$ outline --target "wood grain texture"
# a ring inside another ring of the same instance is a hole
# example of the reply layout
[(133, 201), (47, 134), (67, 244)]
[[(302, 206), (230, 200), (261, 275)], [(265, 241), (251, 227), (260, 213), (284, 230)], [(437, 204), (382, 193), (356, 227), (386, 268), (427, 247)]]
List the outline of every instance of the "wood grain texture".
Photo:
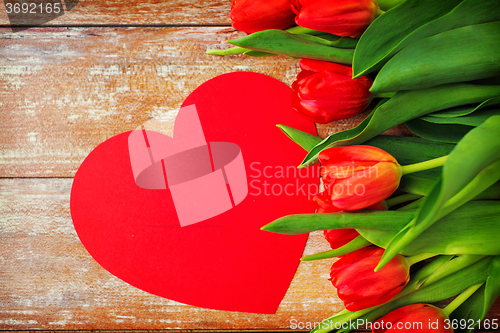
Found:
[[(72, 225), (69, 207), (69, 201), (72, 179), (0, 179), (0, 329), (163, 329), (167, 328), (184, 329), (231, 329), (258, 328), (262, 329), (289, 328), (291, 320), (317, 322), (343, 308), (328, 278), (329, 268), (334, 259), (301, 263), (288, 291), (275, 315), (262, 315), (202, 309), (182, 304), (149, 294), (133, 287), (113, 276), (98, 265), (91, 257), (80, 242)], [(320, 231), (310, 235), (304, 254), (310, 254), (329, 249)]]
[[(0, 124), (0, 177), (72, 177), (83, 160), (93, 148), (110, 137), (129, 130), (162, 113), (179, 107), (184, 99), (200, 84), (218, 75), (234, 71), (252, 71), (266, 74), (291, 85), (298, 71), (297, 60), (276, 56), (264, 58), (251, 58), (243, 56), (219, 57), (204, 54), (207, 49), (226, 47), (226, 39), (242, 35), (231, 28), (211, 27), (193, 27), (189, 28), (35, 28), (15, 33), (0, 29)], [(357, 117), (317, 127), (322, 137), (335, 131), (350, 128), (366, 116), (366, 112)], [(402, 133), (397, 129), (391, 133)]]
[[(151, 0), (129, 0), (125, 1), (115, 0), (79, 0), (78, 4), (66, 14), (44, 24), (46, 26), (54, 25), (58, 26), (79, 25), (174, 25), (231, 25), (229, 15), (232, 0), (167, 0), (163, 1)], [(0, 1), (0, 26), (8, 26), (9, 22), (4, 3)]]

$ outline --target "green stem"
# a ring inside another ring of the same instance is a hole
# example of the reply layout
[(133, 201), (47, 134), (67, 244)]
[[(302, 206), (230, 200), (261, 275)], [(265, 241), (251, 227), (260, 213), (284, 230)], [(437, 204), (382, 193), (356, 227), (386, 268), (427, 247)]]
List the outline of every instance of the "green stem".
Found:
[(484, 283), (481, 283), (471, 286), (459, 295), (450, 303), (446, 306), (443, 310), (448, 316), (454, 311), (464, 302), (478, 290), (483, 284)]
[(442, 166), (444, 165), (448, 157), (448, 155), (446, 155), (438, 158), (418, 163), (404, 166), (401, 166), (403, 176), (404, 175), (405, 175), (413, 173), (430, 169)]
[(427, 259), (432, 257), (437, 256), (437, 254), (429, 253), (421, 253), (423, 254), (419, 254), (412, 256), (406, 257), (407, 260), (410, 266), (416, 263)]
[(386, 200), (386, 204), (387, 204), (389, 208), (394, 206), (405, 202), (410, 201), (421, 198), (423, 196), (419, 195), (410, 193), (406, 193)]

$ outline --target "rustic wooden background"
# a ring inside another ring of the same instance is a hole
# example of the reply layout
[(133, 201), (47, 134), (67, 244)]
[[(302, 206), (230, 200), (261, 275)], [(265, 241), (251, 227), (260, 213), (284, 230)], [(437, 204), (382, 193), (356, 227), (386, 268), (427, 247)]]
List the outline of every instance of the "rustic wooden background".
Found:
[[(280, 57), (250, 59), (242, 56), (221, 57), (205, 55), (206, 49), (226, 47), (225, 40), (243, 35), (231, 28), (229, 18), (230, 0), (145, 0), (141, 1), (81, 0), (71, 12), (41, 26), (12, 33), (4, 6), (0, 6), (0, 330), (68, 330), (179, 329), (190, 330), (237, 329), (266, 330), (289, 329), (291, 319), (303, 322), (318, 322), (344, 308), (327, 278), (332, 260), (301, 263), (288, 292), (275, 315), (259, 315), (201, 309), (153, 296), (128, 285), (101, 268), (84, 249), (73, 228), (69, 208), (69, 199), (73, 176), (83, 160), (98, 144), (115, 135), (134, 128), (157, 115), (179, 107), (184, 98), (200, 84), (220, 74), (240, 70), (264, 73), (291, 85), (298, 71), (297, 60)], [(361, 117), (317, 127), (321, 136), (350, 127), (360, 121)], [(319, 233), (312, 233), (304, 253), (309, 254), (329, 249)], [(498, 302), (489, 314), (489, 318), (500, 318)]]

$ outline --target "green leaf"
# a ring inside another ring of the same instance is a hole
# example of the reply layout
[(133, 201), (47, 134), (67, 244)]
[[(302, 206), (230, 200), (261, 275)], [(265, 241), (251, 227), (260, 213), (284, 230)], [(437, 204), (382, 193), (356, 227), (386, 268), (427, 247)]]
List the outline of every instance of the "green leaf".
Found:
[(372, 244), (362, 237), (363, 236), (359, 236), (354, 239), (348, 243), (341, 247), (327, 251), (318, 253), (301, 258), (301, 261), (308, 261), (315, 260), (324, 259), (341, 256), (342, 255), (353, 252), (360, 249)]
[(353, 73), (355, 78), (375, 71), (381, 68), (386, 61), (401, 48), (414, 40), (408, 37), (416, 30), (428, 23), (444, 15), (450, 11), (462, 1), (460, 0), (436, 1), (430, 0), (407, 0), (400, 5), (392, 9), (388, 12), (378, 17), (366, 30), (361, 37), (356, 49), (353, 64)]
[(253, 57), (265, 57), (274, 55), (275, 54), (265, 52), (250, 50), (248, 50), (244, 52), (245, 55)]
[(285, 125), (277, 125), (278, 128), (282, 130), (284, 134), (288, 136), (291, 140), (300, 146), (305, 150), (308, 151), (314, 147), (317, 144), (323, 140), (320, 137), (301, 131)]
[(354, 49), (356, 46), (359, 39), (357, 38), (341, 37), (330, 34), (324, 34), (315, 36), (307, 35), (300, 35), (301, 38), (311, 41), (318, 44), (335, 47), (339, 48), (343, 48)]
[(478, 321), (483, 319), (482, 314), (484, 310), (484, 295), (485, 287), (484, 285), (479, 289), (463, 303), (456, 310), (452, 312), (450, 316), (450, 320), (460, 323), (460, 320), (464, 320), (468, 325), (458, 326), (455, 330), (454, 328), (454, 333), (472, 333)]
[(358, 229), (365, 228), (375, 228), (389, 232), (396, 233), (410, 221), (413, 217), (415, 212), (383, 211), (376, 211), (363, 210), (356, 212), (331, 213), (317, 214), (299, 214), (284, 216), (262, 227), (261, 230), (283, 234), (294, 235), (306, 233), (317, 230), (352, 228)]
[(481, 319), (485, 317), (488, 311), (491, 307), (495, 301), (500, 295), (500, 256), (496, 256), (493, 260), (491, 264), (486, 283), (484, 302), (484, 305)]
[[(494, 240), (500, 239), (500, 228), (498, 228), (498, 217), (500, 213), (500, 202), (487, 200), (470, 202), (442, 218), (406, 246), (399, 251), (400, 254), (411, 255), (426, 253), (431, 253), (451, 255), (465, 254), (484, 255), (500, 255), (500, 244)], [(415, 211), (361, 211), (349, 213), (313, 214), (303, 214), (291, 215), (280, 218), (263, 227), (262, 230), (291, 235), (306, 233), (317, 230), (355, 228), (367, 241), (385, 249), (391, 241), (415, 216)]]
[(318, 162), (318, 156), (321, 151), (330, 147), (360, 144), (370, 139), (395, 126), (412, 119), (434, 112), (461, 105), (481, 102), (489, 98), (500, 94), (500, 86), (492, 86), (461, 84), (454, 84), (412, 91), (400, 91), (393, 97), (386, 101), (381, 102), (359, 125), (351, 129), (332, 134), (317, 145), (309, 152), (299, 167), (306, 167)]
[[(460, 141), (468, 132), (474, 128), (473, 126), (469, 126), (456, 124), (438, 124), (426, 121), (419, 118), (405, 122), (405, 123), (409, 130), (420, 137), (430, 140), (438, 142), (451, 143), (456, 143)], [(455, 118), (449, 118), (452, 119), (457, 119)]]
[(479, 126), (490, 117), (496, 115), (500, 115), (500, 109), (483, 109), (485, 110), (477, 111), (469, 115), (454, 117), (436, 117), (431, 114), (431, 115), (424, 116), (418, 119), (420, 119), (430, 123), (437, 124), (453, 124), (473, 126)]
[(492, 106), (500, 104), (500, 96), (497, 96), (490, 98), (483, 102), (477, 106), (471, 105), (467, 105), (436, 112), (429, 114), (429, 116), (436, 117), (456, 117), (465, 116), (482, 109)]
[[(498, 216), (500, 216), (500, 202), (487, 200), (489, 201), (476, 201), (470, 202), (436, 222), (413, 241), (402, 249), (399, 253), (407, 255), (414, 255), (424, 253), (434, 253), (450, 255), (455, 254), (494, 255), (500, 255), (500, 244), (494, 239), (500, 239), (500, 229), (498, 226)], [(378, 235), (370, 229), (364, 230), (359, 229), (360, 234), (369, 241), (381, 247), (387, 247), (395, 233), (380, 233)]]
[(350, 65), (352, 61), (354, 50), (350, 49), (337, 48), (319, 44), (290, 33), (280, 30), (264, 30), (233, 40), (228, 41), (229, 43), (248, 49), (293, 57), (308, 58), (335, 62)]
[(442, 169), (443, 173), (442, 178), (436, 182), (435, 186), (424, 200), (415, 219), (393, 239), (385, 251), (378, 268), (384, 265), (401, 250), (405, 247), (440, 218), (477, 196), (481, 192), (495, 183), (500, 177), (500, 120), (500, 116), (493, 116), (481, 125), (471, 131), (456, 145)]
[(500, 20), (497, 0), (434, 1), (416, 0), (407, 0), (406, 2), (380, 17), (370, 25), (361, 38), (354, 57), (354, 73), (356, 77), (378, 70), (395, 54), (400, 50), (414, 42), (446, 31), (462, 27)]
[(475, 25), (467, 26), (441, 33), (437, 35), (422, 39), (411, 44), (398, 53), (384, 65), (377, 75), (370, 90), (375, 93), (381, 93), (428, 88), (440, 85), (489, 78), (500, 74), (500, 43), (498, 43), (498, 37), (500, 33), (500, 22), (491, 22)]

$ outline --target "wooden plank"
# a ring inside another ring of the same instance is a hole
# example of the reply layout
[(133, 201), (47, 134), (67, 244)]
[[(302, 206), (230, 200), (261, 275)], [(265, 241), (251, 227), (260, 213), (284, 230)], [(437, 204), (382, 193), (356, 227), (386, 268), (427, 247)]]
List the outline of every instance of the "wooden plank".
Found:
[[(229, 28), (213, 27), (193, 27), (189, 28), (34, 28), (13, 34), (7, 29), (0, 29), (0, 177), (72, 177), (83, 160), (93, 148), (111, 136), (133, 129), (156, 115), (179, 107), (184, 99), (200, 84), (218, 75), (234, 71), (252, 71), (267, 74), (291, 85), (298, 71), (297, 60), (277, 56), (262, 58), (251, 58), (243, 56), (222, 57), (206, 55), (206, 49), (227, 47), (226, 40), (242, 35)], [(321, 136), (354, 126), (366, 116), (367, 112), (357, 117), (317, 127)], [(400, 134), (402, 130), (396, 129), (390, 133)]]
[(297, 71), (295, 60), (278, 57), (254, 59), (239, 56), (223, 57), (205, 55), (205, 51), (210, 48), (226, 46), (226, 39), (240, 35), (229, 28), (190, 28), (36, 28), (16, 33), (10, 33), (2, 29), (0, 59), (0, 122), (2, 129), (0, 136), (0, 177), (71, 177), (85, 157), (93, 148), (111, 136), (133, 129), (156, 115), (179, 107), (183, 100), (200, 84), (220, 74), (242, 70), (260, 72), (288, 82), (292, 80)]
[[(290, 320), (309, 322), (319, 321), (343, 308), (328, 278), (329, 268), (334, 259), (301, 263), (288, 291), (275, 315), (264, 315), (210, 310), (189, 306), (149, 294), (126, 284), (103, 269), (94, 261), (81, 244), (72, 225), (69, 208), (69, 201), (72, 179), (0, 179), (0, 329), (18, 330), (41, 329), (235, 329), (253, 328), (262, 329), (290, 328)], [(320, 231), (311, 235), (304, 254), (310, 254), (329, 249)]]
[[(91, 257), (80, 242), (72, 225), (69, 208), (69, 201), (72, 179), (37, 179), (0, 179), (0, 329), (19, 330), (42, 329), (48, 330), (59, 329), (232, 329), (290, 329), (292, 320), (304, 323), (318, 322), (343, 308), (334, 289), (328, 280), (329, 269), (334, 259), (300, 263), (291, 285), (275, 315), (263, 315), (211, 310), (193, 307), (148, 294), (123, 282), (100, 267)], [(305, 255), (327, 250), (328, 246), (320, 231), (311, 234), (305, 249)], [(498, 300), (488, 315), (489, 319), (500, 318), (500, 303)]]
[[(229, 16), (231, 5), (231, 0), (173, 0), (163, 1), (147, 0), (143, 1), (133, 0), (129, 0), (125, 2), (118, 0), (79, 0), (77, 5), (73, 9), (62, 16), (55, 19), (44, 24), (46, 26), (55, 25), (57, 26), (80, 25), (197, 25), (201, 24), (220, 25), (230, 25), (231, 22)], [(9, 26), (9, 22), (7, 12), (3, 2), (0, 3), (0, 26)]]

